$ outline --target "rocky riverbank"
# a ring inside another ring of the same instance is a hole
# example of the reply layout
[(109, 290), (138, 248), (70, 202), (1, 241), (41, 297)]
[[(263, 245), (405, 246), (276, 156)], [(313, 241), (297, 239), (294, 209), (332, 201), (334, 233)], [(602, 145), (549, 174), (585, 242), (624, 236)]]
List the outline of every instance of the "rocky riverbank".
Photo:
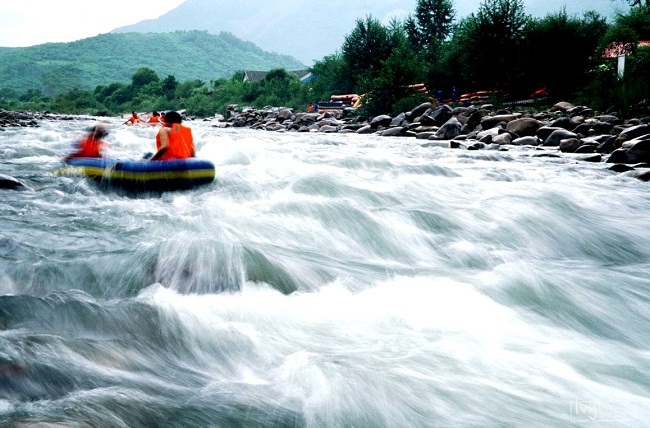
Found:
[(10, 111), (0, 109), (0, 128), (15, 127), (38, 127), (38, 120), (72, 120), (76, 117), (69, 115), (60, 115), (47, 112), (40, 113), (42, 112)]
[(624, 119), (615, 114), (599, 114), (586, 106), (575, 106), (567, 102), (559, 102), (546, 111), (536, 113), (524, 110), (498, 109), (491, 105), (456, 107), (445, 105), (435, 106), (430, 103), (424, 103), (410, 111), (395, 116), (381, 115), (366, 121), (359, 121), (357, 117), (339, 112), (314, 113), (298, 112), (285, 108), (262, 109), (229, 107), (227, 118), (215, 126), (226, 127), (240, 127), (279, 132), (312, 132), (374, 134), (383, 136), (415, 138), (422, 141), (422, 146), (436, 146), (470, 150), (507, 150), (509, 146), (528, 146), (539, 151), (535, 156), (556, 156), (571, 155), (574, 160), (611, 163), (610, 169), (618, 172), (637, 171), (634, 175), (645, 181), (650, 181), (650, 126), (647, 119)]

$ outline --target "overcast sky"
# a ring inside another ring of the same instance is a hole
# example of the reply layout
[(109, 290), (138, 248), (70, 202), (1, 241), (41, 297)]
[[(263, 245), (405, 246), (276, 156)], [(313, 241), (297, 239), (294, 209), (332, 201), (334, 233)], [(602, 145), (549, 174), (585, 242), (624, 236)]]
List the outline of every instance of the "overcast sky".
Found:
[(109, 32), (118, 27), (136, 23), (145, 19), (154, 19), (180, 5), (185, 0), (154, 0), (150, 1), (112, 0), (101, 2), (94, 0), (0, 0), (0, 47), (22, 47), (51, 42), (69, 42)]
[[(101, 2), (94, 0), (0, 0), (0, 47), (22, 47), (51, 42), (68, 42), (90, 37), (109, 32), (116, 28), (135, 23), (145, 19), (155, 19), (180, 5), (185, 0), (154, 0), (150, 1), (116, 0)], [(627, 6), (626, 0), (524, 0), (527, 12), (538, 16), (547, 11), (558, 11), (565, 5), (570, 14), (576, 13), (593, 8), (607, 16), (620, 6)], [(455, 7), (461, 16), (476, 10), (481, 1), (477, 0), (454, 0)], [(409, 13), (415, 9), (416, 0), (406, 2), (414, 4)]]

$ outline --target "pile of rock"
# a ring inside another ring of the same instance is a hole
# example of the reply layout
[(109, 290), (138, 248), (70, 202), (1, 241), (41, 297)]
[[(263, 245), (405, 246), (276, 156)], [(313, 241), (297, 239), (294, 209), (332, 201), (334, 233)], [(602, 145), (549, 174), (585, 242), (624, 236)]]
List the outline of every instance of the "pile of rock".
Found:
[[(633, 119), (624, 120), (613, 114), (598, 114), (588, 107), (576, 106), (566, 102), (559, 102), (545, 112), (514, 111), (509, 109), (496, 110), (492, 105), (457, 107), (446, 105), (435, 106), (430, 103), (424, 103), (410, 111), (395, 116), (381, 115), (359, 123), (356, 117), (335, 112), (317, 113), (296, 113), (286, 108), (270, 108), (262, 109), (229, 107), (227, 118), (220, 126), (246, 127), (269, 131), (277, 131), (374, 134), (383, 136), (412, 137), (426, 141), (423, 146), (440, 146), (473, 150), (488, 149), (507, 150), (508, 145), (531, 146), (541, 149), (551, 149), (543, 156), (559, 156), (563, 153), (583, 154), (575, 159), (596, 162), (604, 161), (616, 164), (612, 169), (618, 171), (650, 168), (650, 125), (647, 120)], [(650, 181), (650, 171), (637, 176), (642, 179)]]
[(8, 111), (0, 108), (0, 128), (13, 127), (35, 127), (39, 126), (38, 120), (72, 120), (76, 118), (69, 115), (58, 115), (47, 112)]

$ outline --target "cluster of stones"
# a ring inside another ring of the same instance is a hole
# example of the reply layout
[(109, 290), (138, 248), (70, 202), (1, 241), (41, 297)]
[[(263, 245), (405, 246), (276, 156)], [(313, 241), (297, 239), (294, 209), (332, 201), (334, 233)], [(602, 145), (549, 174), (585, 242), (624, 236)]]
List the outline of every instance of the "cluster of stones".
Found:
[(497, 150), (507, 150), (507, 146), (527, 146), (546, 151), (537, 156), (560, 156), (566, 153), (578, 154), (575, 159), (594, 162), (605, 162), (614, 164), (610, 169), (618, 172), (642, 170), (637, 177), (646, 181), (650, 180), (650, 126), (647, 119), (621, 119), (615, 114), (598, 114), (588, 107), (573, 105), (567, 102), (559, 102), (546, 111), (537, 113), (507, 109), (497, 110), (491, 105), (452, 107), (448, 105), (435, 106), (430, 103), (424, 103), (408, 112), (402, 113), (395, 117), (384, 115), (377, 116), (368, 121), (359, 122), (356, 116), (334, 111), (319, 113), (294, 112), (286, 108), (269, 108), (263, 109), (245, 108), (239, 111), (236, 105), (228, 108), (228, 118), (219, 126), (245, 127), (267, 131), (375, 134), (383, 136), (402, 137), (413, 137), (424, 141), (423, 146), (439, 146), (472, 150), (488, 149)]
[(39, 126), (39, 120), (73, 120), (74, 117), (67, 115), (57, 115), (47, 112), (39, 113), (20, 111), (7, 111), (3, 109), (0, 109), (0, 128), (15, 127), (35, 127)]

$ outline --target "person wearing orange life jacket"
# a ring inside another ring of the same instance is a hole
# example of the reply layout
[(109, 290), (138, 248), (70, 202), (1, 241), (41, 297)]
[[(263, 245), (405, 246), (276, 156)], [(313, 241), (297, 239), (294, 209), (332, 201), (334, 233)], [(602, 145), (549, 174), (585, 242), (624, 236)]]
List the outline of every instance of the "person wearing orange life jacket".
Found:
[(99, 125), (89, 128), (86, 138), (80, 141), (77, 146), (77, 150), (73, 153), (65, 156), (64, 160), (67, 160), (75, 158), (98, 158), (103, 157), (102, 151), (108, 147), (108, 144), (101, 140), (108, 135), (108, 131), (102, 125)]
[(164, 124), (161, 128), (156, 137), (156, 144), (157, 152), (149, 159), (153, 161), (158, 160), (165, 160), (184, 159), (194, 157), (195, 153), (192, 133), (190, 128), (182, 125), (182, 120), (181, 116), (178, 112), (172, 111), (166, 114)]
[(152, 114), (151, 118), (150, 116), (146, 123), (154, 125), (163, 123), (161, 120), (160, 114), (157, 111), (153, 111)]
[(141, 123), (142, 121), (139, 117), (136, 111), (134, 111), (133, 110), (132, 115), (128, 120), (123, 123), (125, 124), (130, 124)]

